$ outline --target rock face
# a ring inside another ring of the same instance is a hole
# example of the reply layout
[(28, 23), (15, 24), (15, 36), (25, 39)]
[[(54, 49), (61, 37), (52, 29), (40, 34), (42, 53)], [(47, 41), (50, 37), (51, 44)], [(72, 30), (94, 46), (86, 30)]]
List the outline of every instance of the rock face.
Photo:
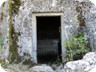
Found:
[(77, 61), (69, 62), (65, 65), (64, 69), (65, 67), (65, 72), (68, 72), (66, 71), (71, 72), (69, 71), (76, 72), (84, 72), (84, 69), (90, 64), (88, 62), (80, 60)]
[(96, 72), (96, 65), (92, 70), (88, 71), (91, 72)]
[(35, 66), (32, 68), (31, 68), (29, 72), (55, 72), (50, 66), (44, 65), (40, 65), (42, 66)]
[(65, 64), (65, 66), (62, 66), (61, 64), (60, 68), (59, 66), (56, 71), (59, 72), (94, 72), (96, 69), (96, 53), (95, 52), (91, 52), (89, 53), (88, 53), (84, 56), (82, 60), (72, 61)]
[[(7, 36), (8, 38), (8, 28), (9, 30), (8, 25), (8, 12), (9, 14), (8, 9), (9, 5), (8, 7), (8, 2), (4, 2), (2, 5), (2, 7), (0, 9), (0, 59), (6, 59), (8, 55), (8, 49), (9, 47), (8, 40)], [(2, 41), (4, 44), (3, 48), (1, 42), (2, 44)]]
[[(35, 33), (34, 26), (34, 14), (36, 13), (40, 14), (45, 13), (62, 13), (62, 31), (62, 37), (64, 41), (61, 42), (63, 42), (70, 37), (77, 31), (80, 25), (83, 26), (84, 26), (86, 32), (85, 33), (85, 38), (89, 40), (90, 46), (94, 52), (94, 50), (96, 50), (95, 46), (96, 42), (95, 35), (96, 37), (96, 8), (94, 4), (93, 4), (88, 0), (17, 0), (22, 2), (18, 9), (17, 14), (13, 14), (12, 19), (12, 23), (14, 30), (15, 34), (16, 33), (14, 37), (14, 34), (12, 35), (14, 39), (17, 39), (16, 43), (17, 45), (18, 58), (26, 58), (27, 60), (30, 59), (35, 62), (37, 62), (36, 59), (37, 61), (36, 55), (37, 57), (36, 39), (35, 39), (36, 37), (34, 33)], [(2, 57), (7, 58), (8, 54), (9, 42), (9, 29), (10, 31), (9, 22), (9, 17), (10, 17), (8, 13), (8, 2), (6, 2), (3, 9), (4, 10), (3, 15), (4, 13), (3, 17), (4, 17), (2, 21), (0, 19), (0, 24), (1, 24), (4, 26), (0, 26), (0, 28), (2, 27), (2, 32), (4, 35), (4, 48), (6, 49)], [(63, 55), (65, 55), (65, 50), (63, 47), (62, 55), (63, 60), (64, 60), (64, 56)], [(16, 1), (14, 0), (12, 1), (15, 1), (11, 3), (14, 3)], [(3, 13), (1, 12), (0, 12), (1, 15)], [(24, 55), (28, 55), (29, 57), (26, 56)], [(80, 20), (79, 18), (80, 16)], [(18, 32), (18, 36), (17, 34)], [(63, 44), (65, 43), (61, 43)], [(63, 46), (65, 45), (61, 45)]]
[(90, 52), (86, 54), (83, 58), (83, 60), (87, 62), (91, 65), (96, 65), (96, 53), (94, 52)]

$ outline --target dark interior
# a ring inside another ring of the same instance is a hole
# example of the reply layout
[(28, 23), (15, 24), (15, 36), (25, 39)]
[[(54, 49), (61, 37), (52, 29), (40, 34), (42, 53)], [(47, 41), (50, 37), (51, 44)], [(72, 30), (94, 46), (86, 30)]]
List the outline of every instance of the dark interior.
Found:
[(37, 23), (37, 58), (39, 63), (48, 63), (56, 61), (57, 57), (59, 57), (60, 59), (61, 55), (61, 45), (60, 34), (61, 28), (60, 30), (61, 21), (61, 17), (59, 16), (38, 16), (36, 17)]

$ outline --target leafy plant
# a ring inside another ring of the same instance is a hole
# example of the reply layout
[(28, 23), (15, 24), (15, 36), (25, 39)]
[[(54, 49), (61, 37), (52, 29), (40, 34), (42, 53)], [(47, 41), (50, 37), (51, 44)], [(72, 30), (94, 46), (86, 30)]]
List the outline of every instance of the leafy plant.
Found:
[[(78, 32), (77, 34), (72, 37), (68, 40), (67, 40), (65, 44), (66, 48), (66, 61), (64, 62), (75, 60), (73, 59), (79, 59), (86, 53), (90, 51), (90, 48), (87, 47), (88, 42), (85, 38), (84, 36), (84, 32)], [(78, 57), (78, 56), (79, 56), (80, 57)], [(77, 58), (76, 58), (76, 57), (77, 57)]]

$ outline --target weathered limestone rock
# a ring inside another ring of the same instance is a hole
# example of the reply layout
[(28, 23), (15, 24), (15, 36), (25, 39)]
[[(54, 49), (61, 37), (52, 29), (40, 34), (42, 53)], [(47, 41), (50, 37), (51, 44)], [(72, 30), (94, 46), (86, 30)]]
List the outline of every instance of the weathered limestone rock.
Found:
[(55, 72), (50, 66), (44, 65), (40, 65), (42, 66), (35, 66), (29, 70), (31, 71), (29, 72)]
[(77, 60), (79, 61), (75, 61), (69, 62), (64, 66), (65, 72), (67, 71), (70, 72), (70, 71), (75, 72), (84, 72), (84, 69), (90, 64), (88, 62), (81, 60)]
[(92, 70), (88, 71), (91, 72), (96, 72), (96, 65)]
[(91, 65), (96, 65), (96, 53), (94, 52), (90, 52), (88, 53), (84, 56), (82, 60), (86, 61), (87, 62)]
[(94, 52), (90, 52), (88, 53), (84, 56), (82, 60), (72, 61), (69, 62), (65, 64), (65, 66), (62, 65), (57, 68), (56, 72), (90, 72), (88, 71), (93, 72), (94, 72), (96, 68), (96, 53)]
[[(95, 50), (95, 45), (94, 47), (95, 43), (94, 44), (95, 40), (95, 34), (96, 30), (95, 26), (96, 22), (95, 15), (96, 17), (96, 7), (88, 0), (58, 0), (60, 1), (56, 0), (45, 0), (47, 1), (41, 0), (31, 0), (25, 1), (27, 0), (21, 0), (21, 5), (19, 9), (18, 14), (13, 17), (14, 21), (15, 19), (14, 25), (15, 31), (20, 33), (20, 36), (18, 38), (18, 52), (21, 57), (24, 56), (24, 53), (27, 52), (30, 54), (31, 58), (35, 58), (36, 54), (35, 50), (36, 51), (37, 51), (35, 47), (34, 49), (34, 43), (33, 39), (34, 33), (33, 35), (33, 31), (32, 27), (33, 28), (32, 24), (34, 21), (32, 19), (32, 15), (33, 17), (34, 13), (54, 13), (61, 12), (63, 13), (62, 18), (62, 28), (64, 32), (63, 37), (65, 38), (63, 39), (68, 39), (70, 37), (74, 34), (75, 31), (76, 33), (78, 26), (79, 28), (80, 20), (78, 20), (78, 15), (83, 14), (80, 16), (84, 16), (81, 18), (84, 18), (85, 23), (86, 27), (86, 37), (89, 41), (90, 42), (90, 46)], [(76, 7), (77, 7), (80, 6), (82, 7), (82, 11), (81, 11), (82, 13), (76, 11)], [(62, 42), (64, 42), (63, 40)], [(63, 55), (65, 55), (64, 53)]]
[[(8, 1), (4, 2), (0, 8), (0, 59), (4, 60), (5, 59), (7, 58), (8, 54), (8, 47), (9, 49), (8, 41), (8, 37), (7, 39), (8, 35), (8, 2), (6, 2)], [(3, 43), (3, 48), (2, 46)]]
[[(30, 57), (31, 60), (35, 60), (36, 61), (37, 52), (36, 47), (34, 43), (33, 37), (35, 36), (33, 30), (34, 32), (34, 24), (33, 26), (34, 21), (33, 17), (34, 13), (62, 13), (62, 21), (61, 19), (63, 33), (61, 33), (64, 40), (63, 42), (77, 32), (80, 23), (82, 23), (78, 19), (79, 14), (80, 16), (83, 20), (85, 25), (86, 34), (85, 35), (87, 40), (88, 38), (90, 45), (93, 51), (96, 50), (96, 38), (95, 40), (96, 34), (96, 6), (88, 0), (20, 0), (21, 2), (20, 6), (17, 12), (17, 14), (14, 14), (12, 18), (12, 22), (14, 30), (17, 33), (19, 33), (19, 36), (17, 38), (18, 40), (16, 44), (17, 44), (18, 54), (19, 57), (24, 57), (25, 59), (24, 54), (27, 52)], [(6, 2), (3, 8), (3, 11), (1, 11), (0, 14), (3, 12), (4, 16), (3, 20), (1, 21), (0, 19), (0, 25), (3, 24), (0, 27), (1, 28), (2, 26), (2, 31), (0, 28), (0, 32), (1, 30), (4, 36), (4, 49), (7, 49), (3, 52), (2, 57), (4, 57), (4, 59), (8, 57), (8, 53), (9, 43), (8, 44), (9, 38), (9, 21), (8, 2)], [(65, 55), (65, 49), (62, 49), (63, 54), (61, 55)], [(83, 11), (78, 10), (75, 9), (79, 7)], [(65, 43), (61, 43), (63, 44)], [(63, 46), (65, 45), (61, 45)], [(33, 58), (35, 59), (32, 59)]]

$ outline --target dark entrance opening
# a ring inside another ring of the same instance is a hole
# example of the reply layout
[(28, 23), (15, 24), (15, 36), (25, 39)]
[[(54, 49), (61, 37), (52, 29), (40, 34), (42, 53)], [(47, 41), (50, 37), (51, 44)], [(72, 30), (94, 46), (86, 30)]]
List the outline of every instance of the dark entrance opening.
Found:
[(36, 18), (37, 22), (36, 20), (37, 24), (37, 59), (38, 63), (52, 63), (56, 61), (58, 57), (59, 58), (61, 59), (61, 39), (60, 41), (61, 37), (60, 39), (61, 35), (61, 27), (60, 29), (61, 25), (61, 16), (37, 16)]

